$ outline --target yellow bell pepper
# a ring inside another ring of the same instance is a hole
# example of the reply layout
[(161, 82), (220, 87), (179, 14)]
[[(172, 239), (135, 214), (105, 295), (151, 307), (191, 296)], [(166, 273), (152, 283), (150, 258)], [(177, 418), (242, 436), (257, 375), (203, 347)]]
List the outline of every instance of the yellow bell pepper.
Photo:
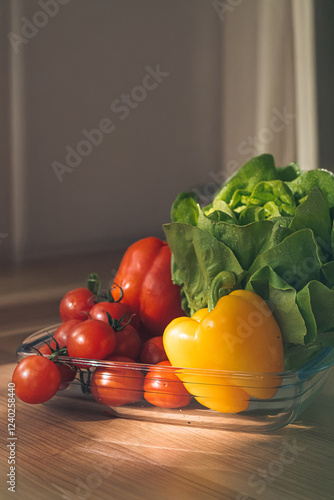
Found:
[(284, 370), (283, 347), (281, 331), (265, 301), (255, 293), (244, 290), (236, 290), (219, 299), (211, 313), (207, 308), (200, 309), (191, 317), (182, 317), (174, 319), (166, 328), (163, 335), (163, 341), (167, 356), (173, 366), (199, 370), (179, 370), (177, 374), (188, 390), (202, 405), (221, 412), (232, 413), (248, 410), (250, 396), (261, 399), (268, 399), (274, 396), (281, 381), (276, 373)]

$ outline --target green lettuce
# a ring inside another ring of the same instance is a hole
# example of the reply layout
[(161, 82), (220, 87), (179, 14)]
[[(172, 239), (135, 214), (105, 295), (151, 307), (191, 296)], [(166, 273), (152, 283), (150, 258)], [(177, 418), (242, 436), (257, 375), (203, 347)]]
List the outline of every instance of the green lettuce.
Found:
[(283, 167), (276, 167), (272, 155), (261, 155), (250, 160), (222, 185), (209, 205), (202, 208), (194, 193), (180, 193), (173, 204), (171, 212), (171, 222), (163, 226), (167, 240), (172, 252), (172, 281), (181, 287), (182, 305), (188, 316), (203, 307), (213, 308), (220, 297), (234, 289), (243, 288), (259, 294), (269, 305), (281, 329), (285, 348), (286, 369), (294, 368), (310, 358), (324, 346), (334, 345), (334, 263), (333, 259), (334, 237), (334, 174), (322, 169), (303, 172), (296, 163)]

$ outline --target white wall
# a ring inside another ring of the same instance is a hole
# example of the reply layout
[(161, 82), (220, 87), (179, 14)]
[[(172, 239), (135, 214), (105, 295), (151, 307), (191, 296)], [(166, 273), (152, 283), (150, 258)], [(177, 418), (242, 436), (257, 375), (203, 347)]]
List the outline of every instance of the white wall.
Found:
[[(9, 234), (11, 230), (10, 189), (10, 137), (9, 116), (10, 112), (9, 99), (10, 89), (9, 66), (10, 60), (7, 42), (4, 38), (0, 44), (0, 259), (8, 259), (10, 255), (10, 243)], [(10, 20), (9, 17), (9, 12), (4, 3), (0, 1), (0, 32), (3, 36), (7, 31)]]
[[(220, 129), (220, 21), (209, 0), (70, 0), (57, 11), (37, 33), (30, 31), (24, 18), (35, 24), (43, 24), (41, 3), (31, 0), (13, 0), (2, 4), (12, 5), (12, 25), (8, 30), (26, 39), (21, 43), (13, 35), (6, 39), (12, 63), (12, 92), (11, 99), (13, 143), (11, 161), (12, 185), (12, 212), (9, 238), (13, 254), (19, 259), (121, 247), (138, 238), (151, 234), (162, 235), (161, 224), (169, 220), (170, 205), (178, 192), (205, 181), (208, 171), (220, 169), (219, 147)], [(67, 145), (74, 149), (84, 137), (81, 131), (95, 129), (104, 117), (112, 120), (115, 130), (104, 136), (101, 144), (92, 150), (71, 173), (65, 172), (60, 183), (51, 165), (55, 161), (65, 164)], [(158, 66), (168, 74), (156, 88), (147, 92), (147, 97), (122, 120), (125, 114), (111, 110), (110, 105), (123, 94), (128, 94), (143, 81), (149, 67), (153, 69)]]
[[(302, 1), (234, 0), (0, 0), (2, 41), (0, 46), (2, 117), (0, 123), (2, 136), (0, 186), (1, 201), (0, 234), (8, 234), (7, 238), (0, 238), (0, 259), (10, 255), (19, 260), (62, 254), (123, 248), (136, 239), (152, 234), (162, 236), (161, 224), (169, 220), (170, 206), (178, 192), (205, 183), (207, 193), (218, 187), (217, 183), (253, 156), (265, 152), (274, 154), (277, 165), (284, 165), (308, 153), (310, 141), (300, 145), (300, 137), (307, 137), (308, 126), (298, 108), (300, 75), (311, 73), (298, 49), (298, 33), (303, 34), (302, 19), (296, 27), (293, 5), (303, 6)], [(56, 161), (65, 165), (66, 147), (76, 148), (84, 138), (82, 131), (95, 129), (104, 118), (111, 119), (115, 128), (69, 173), (64, 173), (60, 183), (51, 165)], [(137, 91), (147, 74), (147, 67), (154, 69), (158, 65), (168, 76), (126, 115), (109, 106), (123, 95)], [(46, 25), (29, 34), (25, 27), (30, 22), (43, 24), (42, 4), (55, 5), (58, 12), (46, 18)], [(327, 62), (332, 60), (322, 33), (322, 54), (318, 71), (322, 69), (322, 83)], [(316, 9), (318, 39), (323, 25), (324, 3)], [(10, 31), (25, 38), (14, 48), (7, 36)], [(327, 105), (326, 97), (321, 95), (322, 114)], [(322, 85), (327, 91), (328, 100), (332, 98), (330, 87)], [(330, 142), (331, 133), (326, 130), (325, 141)], [(284, 119), (277, 122), (277, 114)]]

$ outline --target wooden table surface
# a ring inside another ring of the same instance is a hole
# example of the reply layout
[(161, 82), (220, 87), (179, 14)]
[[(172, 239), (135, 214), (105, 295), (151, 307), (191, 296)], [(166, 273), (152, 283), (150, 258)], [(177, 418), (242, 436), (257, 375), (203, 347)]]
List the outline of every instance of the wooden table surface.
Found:
[(136, 421), (107, 417), (98, 405), (87, 400), (58, 397), (43, 405), (28, 405), (16, 400), (15, 458), (16, 462), (15, 494), (8, 492), (6, 482), (9, 471), (8, 461), (7, 388), (15, 364), (6, 364), (0, 367), (1, 401), (1, 489), (0, 498), (40, 499), (186, 500), (226, 499), (231, 500), (261, 499), (266, 500), (322, 500), (334, 498), (334, 430), (333, 426), (334, 406), (334, 370), (316, 402), (293, 424), (272, 434), (250, 434)]

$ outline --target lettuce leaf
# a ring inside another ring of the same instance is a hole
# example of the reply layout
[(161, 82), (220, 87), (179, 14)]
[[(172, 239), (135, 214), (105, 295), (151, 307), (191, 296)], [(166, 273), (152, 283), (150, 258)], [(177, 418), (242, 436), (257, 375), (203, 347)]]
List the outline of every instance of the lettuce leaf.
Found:
[(313, 233), (310, 229), (302, 229), (299, 231), (295, 232), (288, 236), (279, 244), (258, 255), (249, 269), (248, 274), (250, 275), (263, 267), (268, 265), (283, 279), (291, 286), (293, 286), (297, 291), (304, 287), (311, 279), (319, 280), (321, 275), (322, 262), (319, 255), (319, 248)]
[(258, 294), (267, 302), (270, 307), (281, 330), (284, 342), (289, 342), (297, 344), (304, 344), (307, 333), (307, 326), (297, 303), (297, 291), (285, 281), (269, 266), (265, 266), (253, 274), (249, 279), (245, 288)]
[(198, 227), (205, 230), (211, 234), (214, 238), (228, 246), (233, 252), (243, 269), (246, 270), (252, 265), (258, 255), (280, 243), (285, 237), (293, 232), (291, 229), (279, 225), (279, 223), (268, 220), (263, 220), (250, 223), (246, 225), (233, 225), (222, 222), (216, 222), (209, 219), (201, 213), (198, 220)]
[(327, 198), (329, 206), (332, 207), (334, 206), (334, 175), (330, 172), (324, 169), (319, 169), (315, 170), (311, 170), (303, 172), (296, 178), (290, 182), (287, 182), (287, 184), (297, 200), (301, 200), (310, 193), (313, 188), (318, 188), (324, 193)]
[(302, 172), (298, 164), (294, 162), (285, 167), (276, 167), (277, 174), (279, 179), (283, 181), (291, 181), (297, 178)]
[(250, 194), (257, 184), (262, 181), (269, 181), (278, 179), (278, 174), (275, 165), (273, 156), (268, 154), (264, 154), (253, 158), (242, 167), (228, 180), (223, 184), (221, 190), (216, 194), (215, 199), (223, 200), (227, 203), (231, 202), (232, 197), (237, 190), (244, 190)]
[(197, 225), (199, 210), (197, 200), (195, 193), (191, 193), (181, 192), (173, 203), (171, 211), (171, 221), (181, 221), (195, 226)]
[[(173, 282), (182, 287), (184, 295), (188, 301), (187, 310), (191, 316), (199, 309), (208, 306), (209, 301), (210, 287), (213, 280), (221, 271), (228, 271), (234, 273), (237, 279), (237, 283), (240, 284), (244, 274), (243, 270), (231, 249), (204, 230), (185, 223), (171, 223), (163, 226), (169, 246), (173, 249), (173, 265), (172, 274)], [(177, 265), (177, 271), (174, 269)]]
[(194, 193), (181, 193), (172, 205), (171, 222), (163, 226), (172, 254), (172, 280), (181, 286), (182, 304), (187, 314), (191, 314), (219, 299), (213, 294), (213, 285), (224, 271), (235, 275), (234, 288), (243, 288), (254, 291), (267, 301), (282, 331), (285, 349), (286, 365), (289, 369), (310, 358), (324, 346), (334, 345), (334, 263), (333, 259), (334, 237), (334, 176), (331, 172), (320, 169), (305, 172), (295, 163), (282, 167), (276, 167), (272, 155), (262, 155), (252, 159), (239, 169), (236, 174), (226, 181), (208, 206), (201, 208)]

